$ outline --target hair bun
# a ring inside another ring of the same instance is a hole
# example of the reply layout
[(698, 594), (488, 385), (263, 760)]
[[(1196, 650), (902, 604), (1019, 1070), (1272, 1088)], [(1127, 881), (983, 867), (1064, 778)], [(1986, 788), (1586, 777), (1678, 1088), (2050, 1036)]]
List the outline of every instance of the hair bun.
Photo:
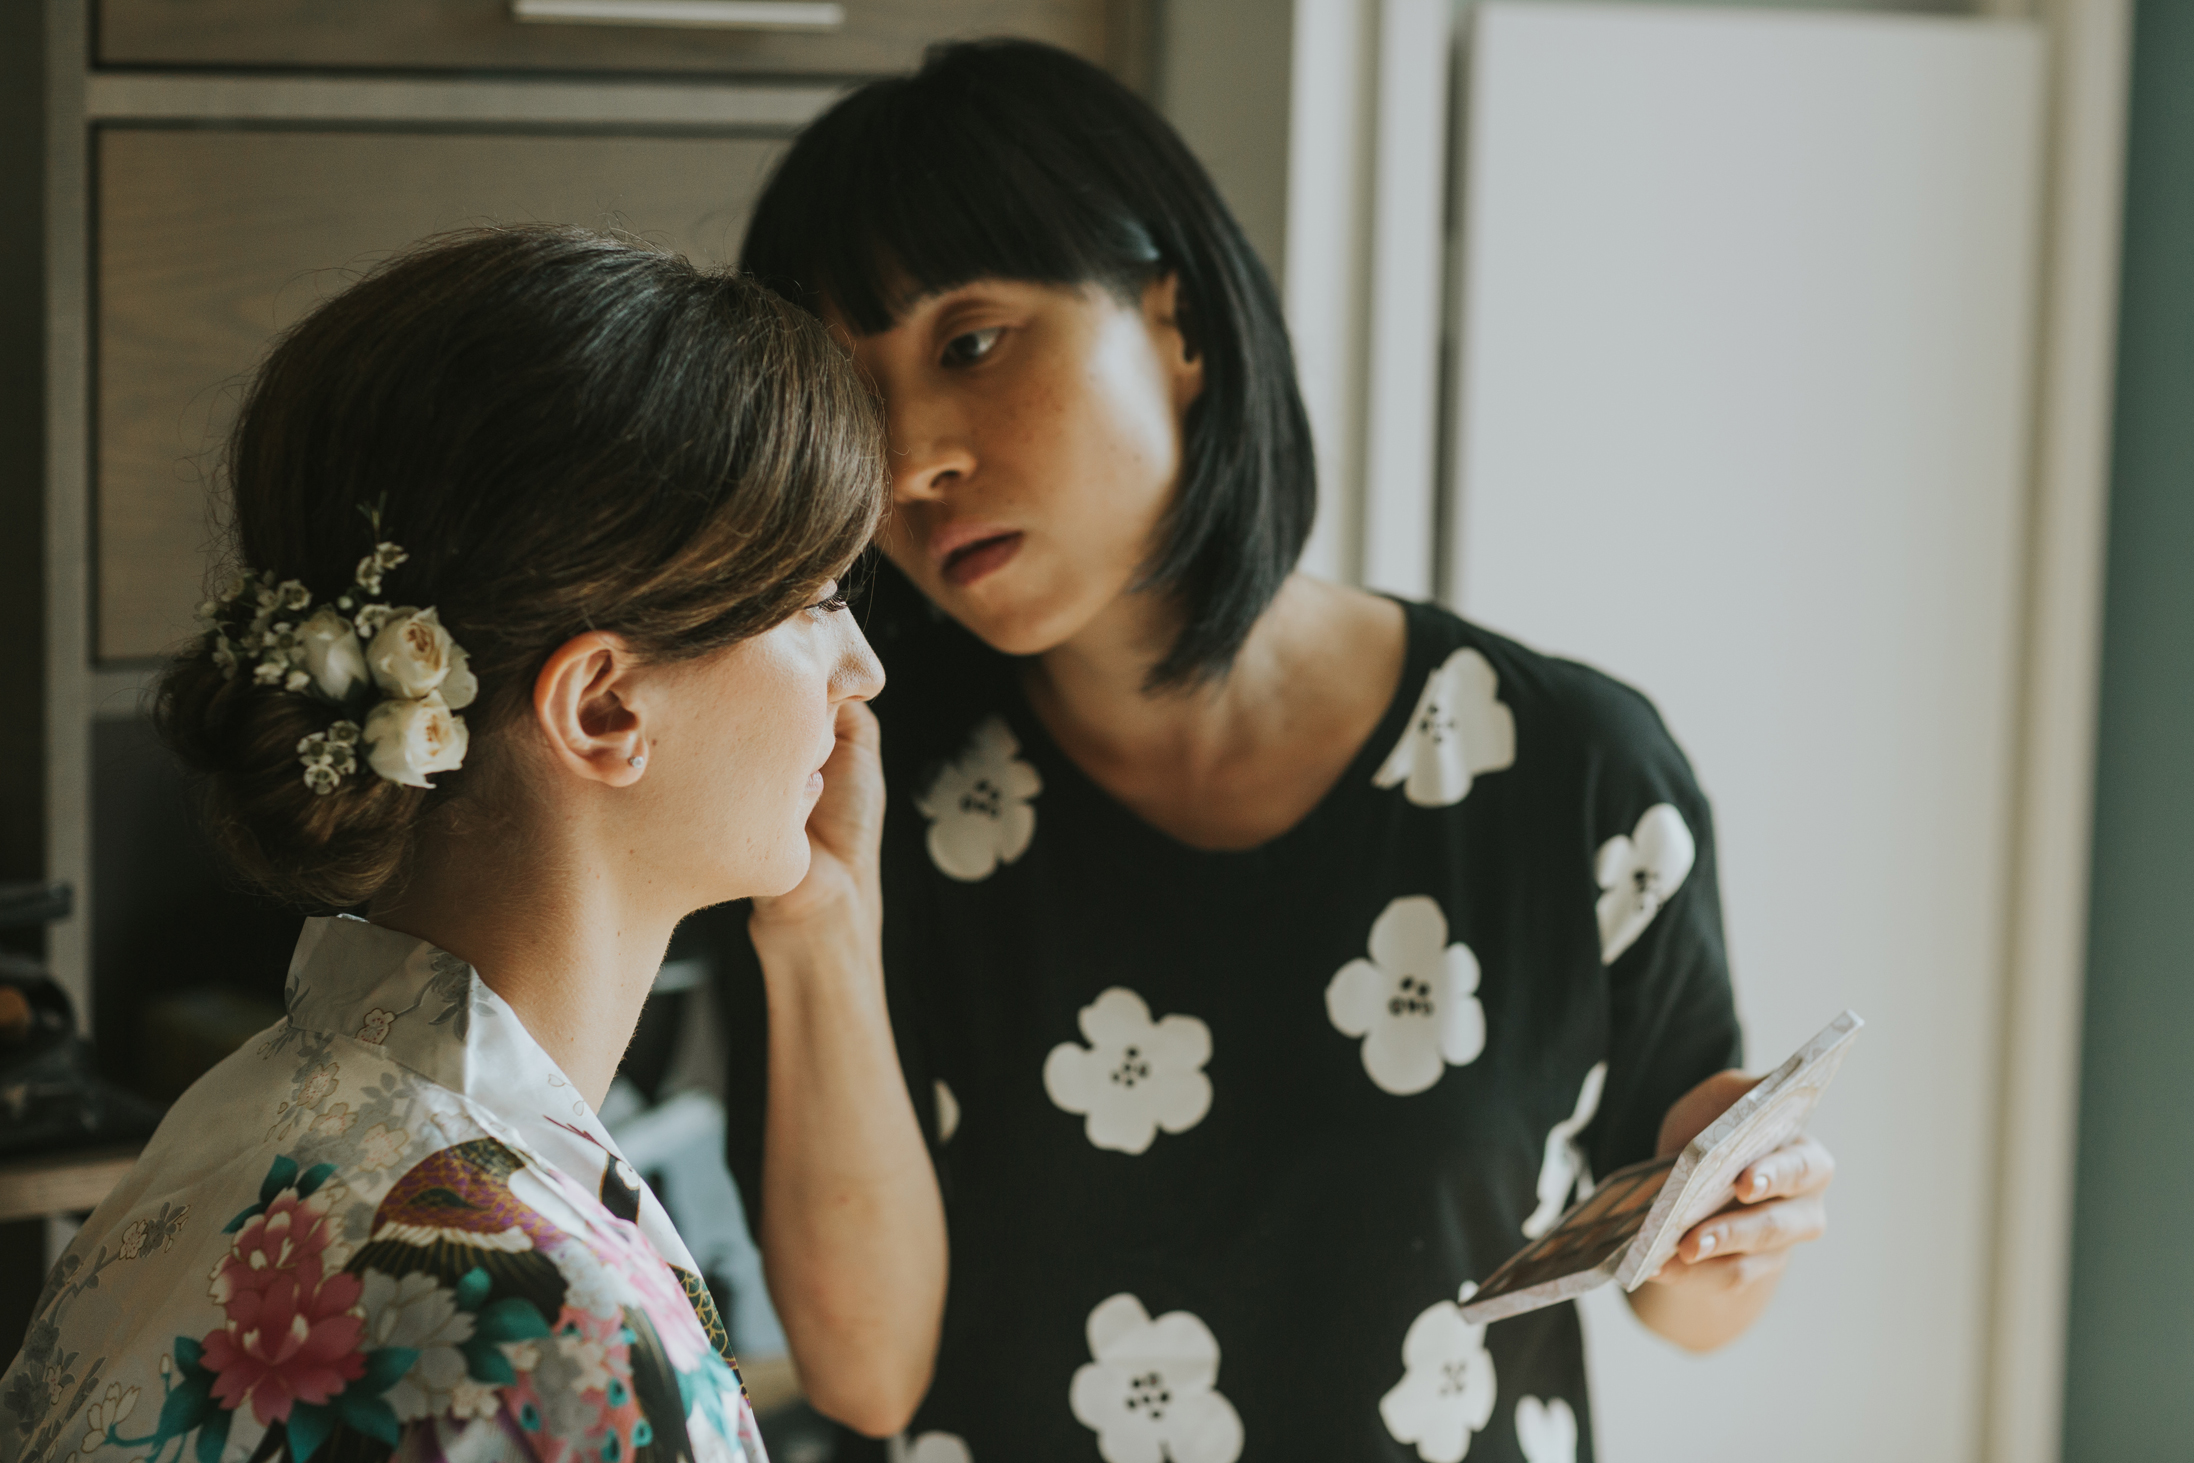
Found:
[(170, 663), (160, 680), (153, 717), (161, 737), (198, 779), (199, 810), (211, 840), (245, 878), (276, 899), (310, 908), (339, 909), (360, 906), (395, 877), (408, 855), (425, 792), (369, 775), (343, 778), (330, 793), (316, 793), (306, 780), (298, 749), (302, 739), (324, 732), (342, 713), (303, 696), (270, 692), (244, 675), (229, 675), (203, 644)]

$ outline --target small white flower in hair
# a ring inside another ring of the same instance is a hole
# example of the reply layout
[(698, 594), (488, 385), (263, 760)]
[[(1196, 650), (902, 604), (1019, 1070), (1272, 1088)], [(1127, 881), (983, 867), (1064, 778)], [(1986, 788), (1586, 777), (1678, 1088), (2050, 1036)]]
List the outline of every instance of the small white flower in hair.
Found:
[(360, 560), (355, 575), (355, 584), (369, 594), (378, 595), (382, 589), (382, 575), (408, 560), (408, 553), (392, 542), (380, 542), (373, 553)]

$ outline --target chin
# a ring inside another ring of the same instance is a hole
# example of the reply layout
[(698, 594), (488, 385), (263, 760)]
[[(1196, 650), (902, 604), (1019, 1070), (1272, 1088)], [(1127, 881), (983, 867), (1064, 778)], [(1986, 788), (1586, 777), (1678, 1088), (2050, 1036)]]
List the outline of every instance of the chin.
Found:
[(1076, 613), (1077, 606), (1061, 604), (1055, 595), (1034, 603), (998, 596), (998, 604), (970, 603), (967, 595), (957, 595), (940, 603), (960, 624), (991, 648), (1003, 654), (1020, 657), (1040, 655), (1068, 641), (1094, 618), (1096, 612)]
[(786, 841), (753, 880), (755, 886), (746, 897), (776, 897), (790, 892), (806, 877), (812, 861), (812, 853), (803, 828), (792, 838)]

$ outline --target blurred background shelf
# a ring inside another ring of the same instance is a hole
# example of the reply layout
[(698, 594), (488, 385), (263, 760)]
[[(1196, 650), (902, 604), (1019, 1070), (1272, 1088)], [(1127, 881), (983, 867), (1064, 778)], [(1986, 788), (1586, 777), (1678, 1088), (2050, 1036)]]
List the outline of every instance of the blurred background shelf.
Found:
[(129, 1170), (139, 1150), (137, 1146), (123, 1146), (76, 1154), (63, 1154), (0, 1162), (0, 1223), (87, 1211), (94, 1208)]

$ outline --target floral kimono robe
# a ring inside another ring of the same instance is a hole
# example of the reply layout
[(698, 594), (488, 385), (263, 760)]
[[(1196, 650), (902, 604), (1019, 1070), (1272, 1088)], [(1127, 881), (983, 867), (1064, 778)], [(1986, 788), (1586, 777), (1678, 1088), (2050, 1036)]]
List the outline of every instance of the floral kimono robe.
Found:
[(202, 1078), (174, 1107), (135, 1168), (96, 1210), (50, 1276), (22, 1352), (0, 1383), (0, 1459), (8, 1463), (211, 1463), (525, 1460), (530, 1463), (766, 1463), (715, 1309), (670, 1221), (568, 1079), (467, 963), (412, 938), (348, 917), (307, 921), (289, 975), (286, 1019)]

